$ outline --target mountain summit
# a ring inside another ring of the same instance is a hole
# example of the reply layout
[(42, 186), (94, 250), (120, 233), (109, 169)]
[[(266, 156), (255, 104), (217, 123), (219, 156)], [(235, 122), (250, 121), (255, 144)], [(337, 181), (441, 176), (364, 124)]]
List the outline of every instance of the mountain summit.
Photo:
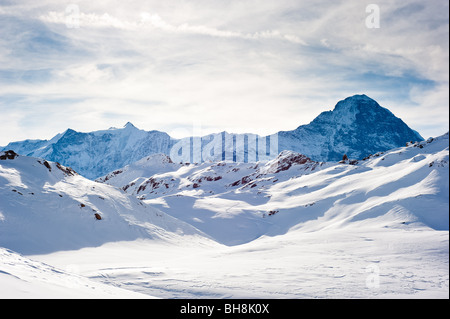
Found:
[(423, 141), (423, 138), (387, 109), (379, 105), (376, 101), (365, 95), (355, 95), (338, 102), (333, 111), (326, 111), (317, 116), (310, 124), (301, 126), (292, 131), (279, 132), (279, 150), (290, 150), (305, 154), (317, 161), (340, 161), (345, 153), (349, 158), (360, 159), (369, 155), (401, 146), (410, 141)]

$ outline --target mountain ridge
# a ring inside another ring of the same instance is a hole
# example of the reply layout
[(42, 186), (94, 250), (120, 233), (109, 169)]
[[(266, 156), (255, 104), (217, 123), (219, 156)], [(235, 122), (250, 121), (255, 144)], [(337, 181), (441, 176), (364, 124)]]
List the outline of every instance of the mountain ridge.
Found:
[(113, 128), (85, 133), (76, 131), (70, 128), (49, 140), (28, 140), (10, 143), (1, 150), (13, 150), (20, 154), (47, 159), (73, 168), (82, 175), (90, 179), (98, 178), (150, 155), (159, 153), (169, 155), (176, 162), (197, 162), (225, 160), (239, 162), (254, 162), (274, 159), (281, 151), (289, 150), (306, 155), (316, 161), (336, 161), (341, 159), (345, 153), (350, 158), (361, 159), (371, 154), (401, 146), (410, 141), (423, 141), (422, 137), (391, 112), (366, 95), (354, 95), (338, 102), (333, 110), (322, 112), (308, 124), (299, 126), (295, 130), (278, 132), (269, 136), (260, 136), (256, 134), (237, 134), (222, 132), (199, 137), (188, 137), (181, 139), (174, 139), (164, 132), (139, 130), (129, 121), (121, 128)]

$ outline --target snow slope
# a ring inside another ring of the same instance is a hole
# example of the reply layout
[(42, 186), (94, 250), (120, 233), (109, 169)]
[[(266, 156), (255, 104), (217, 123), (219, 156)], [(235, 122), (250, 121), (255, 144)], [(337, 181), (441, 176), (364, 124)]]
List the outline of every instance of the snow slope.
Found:
[[(377, 153), (361, 161), (351, 160), (331, 163), (315, 162), (304, 156), (293, 152), (284, 151), (274, 160), (254, 164), (225, 162), (182, 165), (173, 166), (173, 170), (142, 179), (136, 179), (134, 173), (125, 171), (109, 178), (106, 183), (116, 186), (177, 218), (189, 223), (224, 244), (235, 245), (251, 241), (263, 235), (280, 235), (295, 227), (310, 231), (325, 229), (337, 229), (355, 224), (373, 224), (377, 227), (429, 227), (436, 230), (448, 230), (448, 134), (439, 137), (382, 153)], [(159, 166), (157, 158), (154, 165)]]
[(146, 298), (152, 298), (151, 296), (137, 293), (112, 286), (99, 283), (88, 279), (76, 273), (76, 266), (70, 267), (66, 267), (65, 271), (46, 264), (29, 259), (10, 250), (6, 249), (0, 247), (0, 299), (25, 299), (29, 298), (52, 299), (71, 299), (102, 298), (100, 299), (129, 298), (137, 299)]
[(107, 183), (110, 179), (115, 180), (113, 184), (109, 183), (107, 184), (116, 185), (124, 185), (131, 182), (135, 184), (140, 184), (143, 180), (156, 174), (160, 174), (171, 171), (176, 170), (182, 166), (181, 164), (173, 163), (169, 156), (162, 154), (153, 154), (133, 163), (97, 179), (95, 180), (102, 183)]
[[(315, 162), (304, 156), (288, 151), (284, 151), (276, 159), (263, 163), (232, 163), (226, 162), (179, 165), (172, 171), (154, 175), (145, 179), (135, 179), (128, 183), (122, 184), (131, 173), (127, 171), (110, 178), (105, 182), (122, 189), (144, 201), (167, 212), (171, 215), (193, 225), (222, 243), (233, 245), (253, 240), (268, 231), (273, 225), (269, 218), (276, 212), (270, 208), (257, 207), (267, 202), (270, 196), (265, 193), (265, 189), (284, 180), (290, 179), (295, 175), (307, 174), (315, 170), (319, 170), (329, 164)], [(160, 166), (157, 160), (153, 165)], [(131, 175), (130, 180), (135, 176)]]
[(74, 171), (57, 163), (31, 157), (21, 156), (11, 152), (0, 152), (0, 247), (5, 247), (23, 254), (36, 254), (62, 250), (71, 250), (89, 246), (98, 246), (110, 241), (126, 241), (144, 238), (163, 239), (183, 235), (201, 235), (196, 229), (142, 202), (120, 190), (105, 184), (96, 183), (79, 175)]

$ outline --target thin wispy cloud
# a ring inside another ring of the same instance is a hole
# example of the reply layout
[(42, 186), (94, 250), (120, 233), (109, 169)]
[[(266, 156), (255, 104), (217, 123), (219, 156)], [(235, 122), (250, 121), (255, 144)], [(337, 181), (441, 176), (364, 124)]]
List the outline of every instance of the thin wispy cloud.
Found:
[[(75, 13), (59, 12), (52, 11), (47, 14), (39, 17), (41, 21), (48, 23), (64, 24), (69, 25), (76, 19), (77, 27), (103, 28), (108, 27), (126, 30), (139, 31), (144, 31), (150, 27), (156, 28), (163, 31), (171, 33), (194, 34), (216, 37), (250, 39), (279, 39), (288, 41), (293, 43), (307, 45), (298, 36), (290, 34), (284, 34), (276, 30), (266, 30), (253, 33), (245, 33), (229, 30), (223, 30), (203, 25), (191, 25), (187, 22), (180, 25), (173, 25), (165, 21), (162, 17), (157, 14), (151, 14), (147, 12), (141, 12), (139, 16), (140, 20), (134, 20), (128, 21), (119, 19), (106, 13), (100, 15), (96, 14), (88, 14), (81, 12), (74, 14)], [(75, 15), (70, 18), (70, 14)]]

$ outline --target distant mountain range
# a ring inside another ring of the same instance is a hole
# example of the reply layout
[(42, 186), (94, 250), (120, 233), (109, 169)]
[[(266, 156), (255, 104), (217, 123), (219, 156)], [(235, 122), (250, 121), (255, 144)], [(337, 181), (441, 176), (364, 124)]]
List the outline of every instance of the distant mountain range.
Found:
[(71, 167), (80, 174), (90, 179), (94, 179), (130, 164), (152, 154), (165, 154), (170, 156), (174, 162), (193, 162), (216, 161), (254, 162), (274, 159), (281, 151), (288, 150), (303, 154), (315, 161), (340, 161), (344, 154), (353, 159), (361, 159), (374, 153), (402, 146), (408, 142), (424, 141), (420, 134), (408, 127), (404, 122), (374, 100), (364, 95), (355, 95), (337, 103), (333, 111), (323, 112), (307, 125), (303, 125), (292, 131), (283, 131), (264, 137), (253, 134), (231, 134), (224, 132), (201, 137), (189, 137), (178, 140), (171, 137), (166, 133), (157, 131), (146, 131), (138, 129), (132, 123), (127, 123), (124, 127), (85, 133), (69, 129), (49, 140), (28, 140), (10, 143), (1, 150), (12, 150), (19, 154), (41, 158)]

